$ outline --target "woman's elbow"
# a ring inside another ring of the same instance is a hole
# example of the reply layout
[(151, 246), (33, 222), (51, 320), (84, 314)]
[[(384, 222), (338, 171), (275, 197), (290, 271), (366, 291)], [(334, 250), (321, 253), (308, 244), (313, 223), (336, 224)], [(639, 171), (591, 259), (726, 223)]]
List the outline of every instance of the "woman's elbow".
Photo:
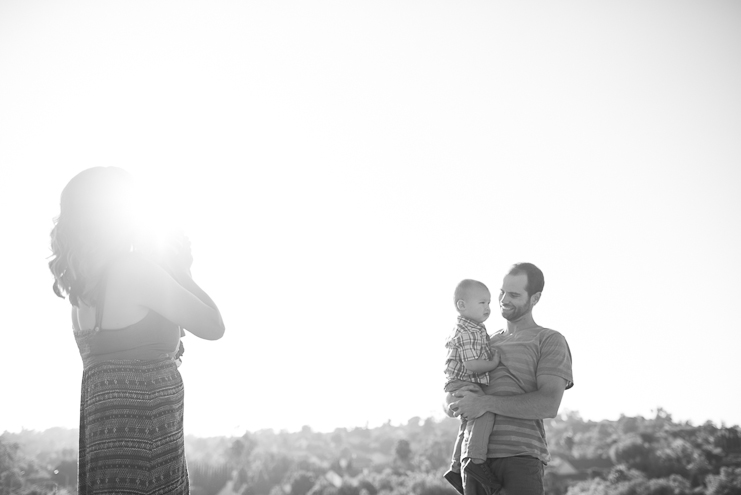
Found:
[(225, 332), (225, 327), (223, 321), (219, 320), (218, 325), (214, 328), (210, 334), (210, 338), (207, 339), (213, 341), (218, 340), (222, 338)]
[(219, 328), (216, 338), (213, 340), (218, 340), (222, 338), (224, 336), (225, 332), (225, 327), (223, 323), (222, 323)]
[(218, 312), (210, 321), (205, 322), (204, 321), (200, 331), (193, 331), (197, 336), (205, 340), (214, 341), (221, 339), (225, 332), (225, 326)]

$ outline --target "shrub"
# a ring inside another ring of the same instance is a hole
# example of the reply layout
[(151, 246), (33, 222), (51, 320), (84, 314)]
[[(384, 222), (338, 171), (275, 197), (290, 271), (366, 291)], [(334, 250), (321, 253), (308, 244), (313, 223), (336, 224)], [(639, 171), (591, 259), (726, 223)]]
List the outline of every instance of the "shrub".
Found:
[(741, 468), (722, 467), (719, 475), (708, 475), (706, 479), (707, 489), (707, 495), (741, 495)]

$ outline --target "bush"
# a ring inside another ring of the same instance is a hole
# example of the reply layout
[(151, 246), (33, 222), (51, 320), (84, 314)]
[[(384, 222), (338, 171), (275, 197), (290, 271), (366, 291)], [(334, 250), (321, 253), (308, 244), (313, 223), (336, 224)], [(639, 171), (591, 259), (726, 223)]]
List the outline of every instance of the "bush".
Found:
[(646, 479), (646, 477), (644, 473), (638, 470), (631, 468), (624, 464), (621, 464), (614, 466), (607, 476), (607, 480), (610, 484), (615, 485), (623, 482), (627, 482)]
[(315, 482), (315, 478), (312, 473), (304, 471), (298, 471), (289, 476), (288, 483), (290, 486), (290, 495), (306, 495), (314, 486)]
[(188, 471), (190, 482), (193, 486), (203, 488), (208, 493), (218, 493), (224, 487), (231, 477), (231, 471), (227, 465), (223, 464), (217, 466), (196, 462), (188, 465)]
[(566, 495), (692, 495), (692, 490), (688, 480), (678, 475), (673, 475), (667, 478), (648, 479), (640, 472), (625, 468), (625, 466), (617, 466), (608, 476), (607, 480), (597, 478), (577, 483), (569, 488)]
[(610, 492), (610, 483), (602, 479), (596, 478), (589, 480), (579, 482), (569, 487), (565, 495), (608, 495)]
[(706, 477), (707, 491), (707, 495), (741, 495), (741, 468), (736, 468), (722, 467), (719, 475), (710, 475)]
[(650, 471), (653, 450), (649, 444), (638, 434), (632, 434), (612, 446), (610, 450), (610, 457), (615, 464), (624, 464), (630, 468), (646, 472)]

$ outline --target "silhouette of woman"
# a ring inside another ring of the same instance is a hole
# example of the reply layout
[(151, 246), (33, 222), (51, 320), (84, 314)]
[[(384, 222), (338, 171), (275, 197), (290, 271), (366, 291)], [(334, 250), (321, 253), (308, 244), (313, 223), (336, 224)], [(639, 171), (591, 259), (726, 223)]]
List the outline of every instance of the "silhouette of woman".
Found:
[(148, 221), (157, 213), (147, 206), (150, 202), (126, 171), (113, 167), (95, 167), (79, 173), (65, 187), (61, 196), (60, 213), (51, 232), (52, 257), (49, 266), (55, 278), (53, 290), (60, 297), (67, 295), (72, 306), (72, 325), (83, 363), (80, 411), (78, 491), (80, 495), (120, 493), (135, 494), (188, 494), (189, 484), (184, 448), (183, 422), (184, 388), (176, 360), (182, 352), (182, 328), (202, 339), (215, 340), (223, 337), (224, 325), (217, 306), (189, 275), (192, 260), (188, 238), (173, 230), (167, 233), (147, 227)]

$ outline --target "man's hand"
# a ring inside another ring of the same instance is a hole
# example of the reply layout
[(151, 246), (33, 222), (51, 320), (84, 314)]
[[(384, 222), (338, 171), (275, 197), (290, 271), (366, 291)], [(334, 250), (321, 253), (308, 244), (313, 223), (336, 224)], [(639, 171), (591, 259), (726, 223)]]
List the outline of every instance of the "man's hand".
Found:
[(479, 398), (485, 395), (479, 387), (474, 385), (467, 385), (462, 387), (454, 392), (447, 394), (446, 401), (449, 413), (453, 416), (459, 416), (466, 420), (474, 419), (482, 415), (487, 411), (483, 407)]

